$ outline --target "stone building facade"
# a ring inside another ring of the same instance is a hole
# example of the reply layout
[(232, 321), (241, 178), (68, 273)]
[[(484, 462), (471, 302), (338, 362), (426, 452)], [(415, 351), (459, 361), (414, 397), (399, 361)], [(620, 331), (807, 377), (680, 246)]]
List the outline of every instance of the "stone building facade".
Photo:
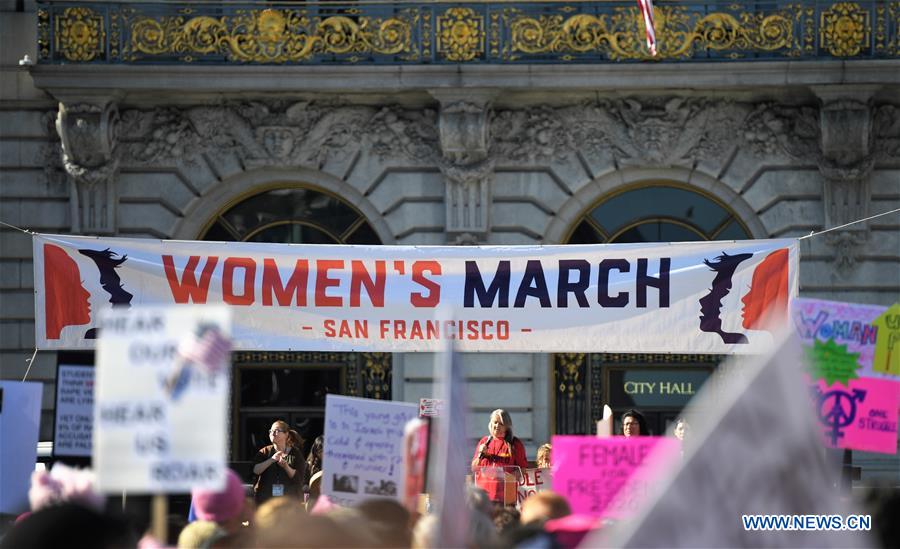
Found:
[[(449, 31), (469, 14), (443, 12), (448, 34), (436, 33), (441, 62), (333, 64), (229, 58), (213, 63), (129, 61), (123, 51), (115, 62), (97, 62), (90, 44), (63, 36), (91, 25), (91, 15), (54, 12), (55, 5), (26, 2), (0, 12), (2, 94), (0, 108), (0, 221), (35, 231), (171, 239), (326, 241), (412, 245), (503, 245), (664, 240), (797, 237), (900, 207), (900, 60), (897, 35), (876, 37), (878, 16), (900, 22), (900, 3), (836, 3), (816, 21), (819, 43), (831, 55), (720, 59), (670, 58), (661, 62), (608, 57), (591, 63), (495, 61)], [(471, 436), (483, 431), (491, 408), (508, 408), (530, 452), (556, 432), (588, 432), (600, 404), (611, 397), (613, 372), (647, 365), (666, 373), (683, 366), (708, 373), (720, 357), (476, 354), (464, 357), (473, 410), (469, 418)], [(900, 216), (894, 214), (801, 241), (800, 296), (887, 305), (900, 300)], [(244, 353), (236, 359), (248, 376), (259, 369), (337, 368), (344, 392), (410, 401), (431, 395), (433, 357), (426, 354), (336, 355)], [(35, 343), (31, 237), (5, 227), (0, 232), (0, 348), (4, 378), (22, 379)], [(41, 440), (51, 440), (56, 364), (80, 358), (40, 351), (27, 377), (45, 382)], [(352, 211), (358, 219), (332, 231), (314, 210), (323, 203)], [(834, 34), (827, 13), (857, 22), (866, 39)], [(858, 455), (866, 476), (887, 476), (896, 463)], [(658, 419), (661, 428), (678, 410), (670, 406)], [(620, 221), (601, 209), (614, 200)], [(248, 406), (248, 419), (269, 412)], [(58, 32), (48, 44), (45, 22)], [(37, 64), (17, 64), (26, 53)], [(281, 38), (268, 36), (273, 48)]]

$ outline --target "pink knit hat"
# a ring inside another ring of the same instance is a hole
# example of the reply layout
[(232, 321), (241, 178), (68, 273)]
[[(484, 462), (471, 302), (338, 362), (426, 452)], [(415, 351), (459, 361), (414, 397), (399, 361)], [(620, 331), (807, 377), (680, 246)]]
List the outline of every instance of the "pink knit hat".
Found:
[(245, 490), (242, 482), (238, 475), (231, 469), (226, 469), (226, 485), (223, 491), (219, 492), (200, 490), (192, 490), (192, 499), (195, 513), (198, 519), (222, 523), (239, 515), (243, 509), (245, 498)]

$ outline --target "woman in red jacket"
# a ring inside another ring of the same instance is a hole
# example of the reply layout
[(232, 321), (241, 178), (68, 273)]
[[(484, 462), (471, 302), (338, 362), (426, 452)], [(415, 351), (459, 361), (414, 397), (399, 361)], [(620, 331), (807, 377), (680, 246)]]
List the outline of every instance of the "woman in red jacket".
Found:
[[(502, 409), (497, 409), (491, 413), (489, 425), (489, 435), (482, 438), (477, 445), (471, 464), (472, 471), (476, 474), (476, 483), (487, 491), (491, 500), (497, 502), (505, 502), (503, 485), (499, 480), (503, 477), (498, 470), (493, 470), (498, 475), (491, 475), (481, 468), (488, 467), (503, 468), (504, 473), (516, 475), (513, 485), (518, 479), (518, 473), (523, 469), (527, 468), (527, 459), (524, 446), (520, 439), (513, 435), (513, 425), (509, 413)], [(512, 499), (510, 503), (515, 504), (515, 490), (512, 490)], [(479, 475), (484, 480), (479, 482)], [(519, 468), (518, 472), (515, 467)]]

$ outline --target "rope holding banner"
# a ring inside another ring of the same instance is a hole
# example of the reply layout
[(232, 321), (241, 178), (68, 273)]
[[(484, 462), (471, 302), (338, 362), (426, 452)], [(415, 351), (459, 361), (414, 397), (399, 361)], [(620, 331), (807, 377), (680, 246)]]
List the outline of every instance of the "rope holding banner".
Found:
[(22, 380), (23, 382), (26, 381), (28, 375), (32, 366), (38, 350), (36, 347), (30, 359), (27, 359), (26, 362), (28, 362), (28, 366)]
[(900, 208), (898, 208), (893, 210), (874, 215), (869, 217), (857, 220), (841, 225), (817, 232), (810, 232), (810, 234), (798, 238), (798, 240), (802, 240), (823, 234), (846, 227), (859, 223), (891, 214), (900, 212)]
[(37, 234), (32, 231), (26, 230), (28, 229), (23, 229), (14, 225), (1, 221), (0, 220), (0, 225), (1, 225), (17, 230), (26, 234), (31, 234), (29, 235)]

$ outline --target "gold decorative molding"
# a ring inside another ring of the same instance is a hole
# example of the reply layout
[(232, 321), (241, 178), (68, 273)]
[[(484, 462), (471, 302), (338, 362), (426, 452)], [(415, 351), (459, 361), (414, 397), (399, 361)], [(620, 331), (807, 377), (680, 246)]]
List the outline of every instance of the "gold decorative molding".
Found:
[(455, 7), (447, 10), (444, 14), (437, 17), (437, 53), (449, 61), (470, 61), (483, 54), (484, 50), (484, 19), (471, 8)]
[[(768, 14), (746, 12), (735, 15), (727, 13), (712, 13), (695, 20), (687, 8), (674, 6), (653, 7), (659, 52), (657, 56), (651, 56), (644, 40), (644, 22), (637, 8), (617, 8), (610, 14), (593, 15), (583, 13), (570, 16), (548, 15), (532, 16), (517, 8), (508, 8), (504, 16), (511, 33), (511, 42), (503, 57), (513, 61), (523, 54), (561, 53), (563, 60), (571, 60), (571, 54), (602, 51), (612, 60), (658, 60), (690, 58), (696, 49), (723, 50), (754, 50), (771, 51), (784, 50), (785, 54), (799, 53), (801, 47), (793, 29), (793, 21), (800, 11), (784, 10)], [(737, 59), (742, 54), (735, 52), (730, 56)]]
[(305, 61), (318, 54), (382, 54), (386, 55), (407, 54), (410, 60), (415, 60), (417, 53), (410, 36), (418, 17), (409, 10), (405, 10), (389, 18), (359, 16), (356, 9), (345, 10), (348, 14), (325, 17), (309, 17), (307, 10), (266, 9), (262, 10), (237, 10), (234, 15), (218, 17), (200, 16), (187, 18), (183, 16), (163, 17), (157, 18), (138, 16), (129, 19), (131, 42), (124, 47), (123, 59), (130, 61), (145, 55), (175, 54), (186, 62), (194, 62), (194, 55), (222, 54), (232, 61), (266, 63), (281, 63)]
[(858, 55), (868, 45), (869, 39), (870, 19), (868, 11), (861, 8), (857, 3), (849, 2), (835, 3), (829, 10), (821, 12), (820, 31), (820, 42), (822, 47), (835, 57), (850, 57)]
[(67, 60), (82, 62), (91, 61), (102, 56), (105, 39), (104, 20), (101, 14), (88, 7), (71, 7), (66, 9), (55, 20), (56, 26), (55, 30), (56, 42), (55, 49), (62, 54)]
[(585, 354), (581, 353), (566, 353), (556, 355), (558, 366), (555, 373), (558, 377), (558, 392), (570, 400), (580, 397), (584, 387), (583, 372), (585, 365)]
[(369, 398), (384, 399), (386, 395), (390, 395), (391, 389), (391, 370), (392, 372), (391, 355), (388, 353), (362, 353), (362, 366), (360, 374), (364, 385), (364, 390), (363, 395)]

